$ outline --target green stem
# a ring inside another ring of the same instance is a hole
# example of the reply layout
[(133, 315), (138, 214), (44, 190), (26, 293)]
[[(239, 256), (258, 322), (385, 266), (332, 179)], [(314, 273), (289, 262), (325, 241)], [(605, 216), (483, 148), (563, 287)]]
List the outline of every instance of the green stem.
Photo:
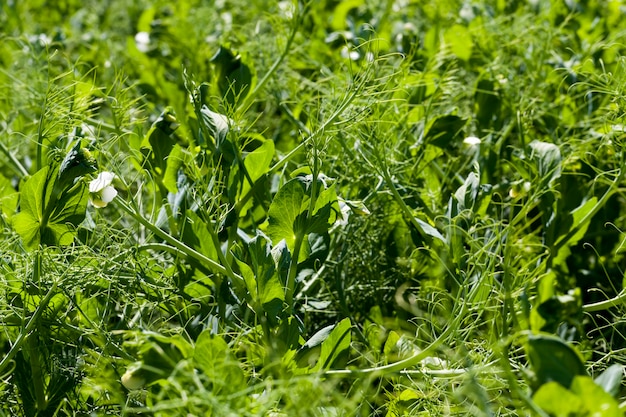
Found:
[(20, 178), (23, 178), (29, 175), (28, 171), (26, 169), (20, 162), (9, 150), (1, 141), (0, 144), (0, 151), (5, 154), (10, 161), (13, 169)]
[(432, 240), (431, 236), (426, 233), (421, 226), (412, 212), (412, 210), (407, 206), (402, 197), (397, 190), (386, 167), (382, 167), (382, 175), (385, 182), (388, 188), (391, 192), (394, 199), (398, 204), (405, 215), (420, 234), (426, 243), (430, 246), (432, 246)]
[[(245, 288), (245, 282), (242, 277), (234, 272), (230, 266), (225, 261), (225, 257), (218, 245), (216, 251), (221, 262), (225, 262), (224, 266), (200, 253), (164, 231), (153, 224), (136, 210), (130, 207), (126, 202), (121, 199), (116, 199), (116, 204), (124, 211), (136, 220), (143, 226), (154, 234), (168, 243), (185, 255), (198, 261), (211, 269), (216, 273), (224, 275), (230, 278), (234, 285), (241, 288)], [(215, 243), (217, 236), (214, 230), (207, 228), (210, 232)]]
[(626, 302), (626, 291), (622, 291), (616, 296), (610, 299), (590, 304), (583, 305), (583, 312), (593, 312), (606, 310), (613, 307), (617, 306), (622, 305)]
[(332, 124), (333, 124), (355, 99), (365, 86), (368, 77), (363, 77), (359, 82), (348, 87), (347, 91), (339, 106), (321, 126), (316, 130), (308, 135), (302, 142), (276, 163), (269, 169), (268, 174), (272, 174), (278, 171), (281, 167), (287, 163), (299, 152), (303, 149), (309, 141), (320, 135)]
[[(38, 410), (42, 411), (46, 409), (48, 404), (46, 396), (46, 392), (45, 384), (39, 353), (39, 339), (37, 330), (35, 328), (32, 333), (27, 335), (25, 348), (28, 354), (31, 371), (31, 376)], [(39, 287), (42, 268), (42, 254), (41, 249), (35, 253), (35, 257), (33, 261), (32, 282)]]
[(294, 40), (300, 26), (302, 14), (300, 12), (296, 12), (297, 17), (294, 18), (292, 22), (292, 26), (290, 34), (284, 49), (280, 56), (276, 60), (260, 81), (256, 85), (252, 91), (247, 96), (239, 108), (246, 111), (252, 103), (257, 95), (271, 77), (276, 71), (290, 52)]
[(295, 279), (297, 274), (298, 260), (302, 244), (306, 235), (306, 229), (310, 223), (314, 212), (317, 198), (318, 178), (318, 172), (319, 172), (317, 152), (314, 149), (312, 175), (311, 192), (307, 214), (304, 224), (305, 230), (297, 234), (295, 240), (294, 249), (289, 268), (286, 286), (285, 300), (288, 306), (293, 307), (293, 296), (295, 289)]
[(0, 362), (0, 375), (4, 373), (5, 368), (11, 363), (13, 358), (21, 348), (28, 336), (35, 328), (38, 322), (39, 318), (47, 307), (49, 302), (56, 293), (57, 283), (55, 282), (49, 290), (45, 297), (44, 297), (35, 311), (11, 347), (8, 353), (4, 356)]
[(359, 376), (367, 375), (371, 374), (375, 376), (400, 372), (415, 366), (428, 357), (434, 355), (438, 348), (457, 330), (457, 326), (464, 317), (467, 311), (465, 302), (460, 306), (460, 311), (455, 314), (453, 320), (441, 334), (429, 345), (424, 349), (417, 353), (409, 357), (394, 363), (377, 367), (362, 369), (352, 369), (330, 370), (325, 371), (324, 374), (329, 375), (336, 375)]
[(304, 237), (304, 233), (298, 233), (296, 236), (294, 246), (294, 251), (293, 251), (289, 268), (286, 286), (285, 295), (285, 301), (287, 305), (291, 308), (293, 307), (293, 296), (295, 289), (295, 280), (297, 273), (298, 259)]

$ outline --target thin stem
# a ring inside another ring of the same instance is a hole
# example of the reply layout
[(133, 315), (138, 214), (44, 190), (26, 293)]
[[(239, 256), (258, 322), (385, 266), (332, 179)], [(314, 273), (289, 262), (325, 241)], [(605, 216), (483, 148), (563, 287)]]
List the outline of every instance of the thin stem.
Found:
[(289, 54), (294, 40), (300, 26), (301, 19), (302, 15), (300, 11), (294, 12), (294, 17), (290, 34), (284, 49), (280, 56), (276, 60), (260, 81), (256, 85), (252, 91), (247, 96), (244, 101), (239, 107), (240, 109), (247, 110), (254, 100), (257, 95)]
[[(27, 336), (26, 341), (26, 350), (28, 354), (32, 377), (32, 381), (38, 410), (42, 411), (47, 408), (46, 390), (39, 353), (39, 340), (38, 333), (35, 328), (32, 333)], [(35, 254), (35, 257), (33, 261), (32, 282), (39, 288), (42, 266), (42, 249), (38, 249)]]
[(4, 144), (5, 143), (0, 142), (0, 151), (5, 154), (10, 161), (13, 168), (17, 175), (21, 178), (25, 177), (29, 175), (28, 171), (26, 169), (20, 162), (9, 150)]
[(362, 369), (352, 369), (330, 370), (325, 371), (324, 374), (329, 375), (338, 375), (359, 376), (372, 374), (376, 376), (385, 374), (401, 372), (416, 365), (426, 358), (433, 355), (436, 351), (456, 330), (459, 323), (464, 317), (467, 310), (465, 302), (461, 306), (459, 312), (454, 315), (454, 319), (440, 335), (429, 345), (424, 349), (417, 353), (409, 357), (394, 363), (377, 367)]
[[(242, 277), (234, 272), (228, 264), (224, 266), (202, 254), (151, 223), (151, 222), (121, 199), (116, 199), (116, 204), (124, 211), (136, 220), (155, 235), (162, 239), (187, 256), (196, 260), (205, 265), (217, 273), (227, 276), (239, 287), (245, 287), (245, 282)], [(221, 250), (219, 246), (215, 248), (221, 262), (226, 260)], [(215, 232), (208, 228), (213, 239)]]
[(57, 283), (55, 282), (49, 290), (45, 297), (44, 297), (26, 325), (15, 341), (8, 353), (4, 356), (0, 362), (0, 376), (4, 371), (4, 370), (11, 362), (13, 358), (21, 348), (28, 336), (37, 324), (39, 318), (47, 307), (49, 302), (56, 293)]
[[(269, 169), (268, 174), (272, 174), (276, 172), (284, 165), (292, 159), (296, 154), (300, 152), (305, 145), (311, 140), (320, 135), (332, 124), (333, 124), (355, 99), (365, 86), (368, 77), (362, 77), (360, 82), (348, 89), (340, 105), (322, 125), (313, 132), (308, 134), (306, 138), (297, 146), (290, 151), (290, 152), (277, 162)], [(309, 132), (308, 129), (304, 132)]]
[(582, 309), (585, 312), (593, 312), (606, 310), (619, 305), (623, 305), (626, 300), (626, 291), (622, 291), (616, 296), (610, 299), (594, 303), (583, 305)]

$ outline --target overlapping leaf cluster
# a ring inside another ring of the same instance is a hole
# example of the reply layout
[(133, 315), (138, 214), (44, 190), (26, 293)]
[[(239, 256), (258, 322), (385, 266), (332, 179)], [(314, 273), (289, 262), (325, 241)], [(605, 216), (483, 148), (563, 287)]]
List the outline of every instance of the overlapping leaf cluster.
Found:
[[(46, 415), (432, 415), (621, 415), (623, 408), (624, 292), (624, 80), (623, 11), (619, 1), (486, 1), (416, 2), (412, 1), (222, 2), (121, 1), (9, 2), (0, 5), (0, 223), (2, 227), (0, 316), (4, 327), (0, 387), (5, 414)], [(88, 184), (98, 169), (114, 172), (118, 196), (104, 208), (88, 204)]]

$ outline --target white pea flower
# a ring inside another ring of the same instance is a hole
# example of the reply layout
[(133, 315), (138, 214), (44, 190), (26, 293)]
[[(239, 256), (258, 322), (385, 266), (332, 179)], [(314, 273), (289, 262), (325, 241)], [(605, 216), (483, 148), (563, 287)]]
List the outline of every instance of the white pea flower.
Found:
[(117, 191), (111, 184), (115, 177), (114, 172), (100, 172), (97, 178), (91, 181), (89, 185), (90, 199), (92, 205), (97, 208), (101, 208), (106, 206), (110, 202), (117, 196)]
[(138, 50), (143, 53), (146, 53), (150, 51), (151, 44), (150, 34), (147, 32), (138, 32), (135, 36), (135, 43)]
[(473, 136), (468, 136), (470, 137), (466, 137), (463, 141), (466, 145), (472, 146), (476, 146), (481, 144), (481, 140), (477, 137)]

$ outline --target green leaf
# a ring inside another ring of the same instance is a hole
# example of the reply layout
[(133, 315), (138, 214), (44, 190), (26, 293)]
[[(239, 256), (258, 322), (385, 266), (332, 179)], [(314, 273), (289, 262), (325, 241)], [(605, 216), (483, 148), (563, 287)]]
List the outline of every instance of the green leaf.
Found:
[(529, 144), (532, 151), (532, 156), (536, 162), (539, 174), (545, 184), (550, 185), (561, 176), (561, 155), (558, 146), (553, 144), (535, 140)]
[(571, 346), (558, 337), (545, 334), (539, 334), (535, 335), (529, 335), (526, 345), (526, 350), (528, 358), (537, 380), (537, 387), (554, 380), (568, 389), (571, 385), (573, 380), (576, 376), (583, 375), (587, 375), (586, 369), (579, 353)]
[(171, 107), (167, 107), (152, 125), (141, 144), (142, 151), (149, 162), (153, 172), (160, 177), (164, 176), (168, 157), (172, 151), (176, 141), (172, 135), (179, 125), (175, 117)]
[(219, 336), (211, 334), (210, 330), (204, 330), (199, 336), (195, 344), (193, 355), (193, 359), (195, 366), (205, 374), (212, 385), (212, 393), (228, 394), (240, 391), (245, 386), (244, 374), (238, 363), (231, 353), (227, 343)]
[(236, 254), (236, 261), (240, 269), (248, 290), (254, 303), (260, 304), (270, 320), (275, 321), (280, 314), (282, 310), (284, 298), (284, 284), (280, 272), (284, 267), (284, 263), (289, 261), (289, 253), (284, 245), (278, 245), (273, 249), (270, 243), (263, 235), (259, 234), (249, 241), (246, 246), (251, 261), (247, 262), (241, 254)]
[(585, 413), (580, 414), (586, 416), (619, 417), (623, 417), (623, 413), (620, 411), (619, 406), (615, 399), (600, 386), (595, 383), (589, 376), (577, 376), (574, 379), (570, 390), (576, 394), (582, 399), (583, 409), (588, 411)]
[(441, 243), (446, 243), (446, 240), (442, 234), (434, 227), (428, 223), (416, 217), (413, 219), (418, 223), (421, 228), (421, 231), (425, 234), (434, 238), (438, 239)]
[[(244, 165), (249, 175), (253, 182), (255, 181), (267, 173), (275, 153), (275, 148), (273, 140), (264, 140), (262, 144), (251, 152), (247, 154), (244, 160)], [(245, 194), (245, 185), (244, 190), (241, 194)]]
[[(328, 188), (323, 189), (318, 195), (315, 204), (314, 210), (309, 223), (306, 226), (306, 233), (315, 233), (322, 234), (327, 232), (340, 215), (340, 210), (335, 189), (335, 184), (331, 184)], [(323, 182), (318, 181), (318, 185)]]
[(211, 233), (208, 228), (212, 226), (206, 224), (196, 213), (190, 210), (186, 210), (186, 226), (183, 230), (183, 239), (186, 244), (197, 250), (210, 259), (218, 261), (217, 249), (213, 243), (213, 239)]
[(242, 56), (233, 54), (228, 48), (221, 46), (215, 55), (210, 59), (215, 68), (215, 78), (217, 81), (217, 86), (222, 96), (233, 107), (237, 101), (245, 97), (250, 90), (252, 82), (252, 73), (249, 66), (242, 62)]
[[(247, 155), (244, 160), (244, 166), (253, 184), (267, 173), (271, 164), (275, 151), (274, 142), (270, 140), (264, 140), (261, 146), (249, 153)], [(245, 177), (241, 188), (239, 194), (242, 197), (246, 195), (252, 187), (247, 177)], [(246, 212), (253, 206), (253, 200), (251, 199), (240, 209), (240, 216), (245, 216)]]
[(472, 52), (473, 45), (472, 38), (470, 31), (464, 26), (456, 24), (445, 31), (444, 36), (445, 43), (450, 49), (450, 51), (460, 59), (466, 61), (470, 59)]
[[(554, 262), (558, 264), (564, 261), (564, 258), (570, 253), (566, 249), (577, 244), (583, 237), (587, 231), (592, 217), (587, 215), (592, 211), (593, 211), (598, 202), (598, 198), (594, 196), (584, 202), (570, 213), (571, 219), (569, 230), (566, 230), (564, 235), (557, 239), (556, 246), (560, 248), (559, 253), (555, 258)], [(565, 223), (566, 218), (561, 221)]]
[(347, 354), (351, 341), (351, 323), (349, 319), (345, 318), (335, 326), (326, 339), (322, 342), (320, 355), (316, 365), (312, 370), (314, 372), (329, 369), (345, 354)]
[[(267, 231), (274, 245), (278, 244), (281, 240), (285, 240), (290, 252), (293, 253), (296, 236), (304, 238), (306, 234), (313, 233), (322, 234), (326, 233), (339, 216), (340, 210), (334, 184), (326, 187), (324, 181), (318, 179), (318, 194), (312, 213), (308, 217), (308, 211), (310, 207), (310, 195), (312, 187), (311, 176), (298, 176), (283, 185), (273, 199), (268, 212), (268, 226)], [(306, 245), (302, 246), (299, 256), (300, 262), (306, 259)]]
[(473, 210), (475, 204), (477, 199), (480, 184), (478, 176), (472, 171), (467, 177), (463, 185), (460, 186), (455, 193), (455, 198), (458, 203), (458, 211), (459, 213), (465, 210)]
[(81, 147), (81, 141), (77, 139), (76, 143), (66, 156), (59, 167), (58, 176), (59, 187), (63, 188), (74, 181), (77, 178), (89, 173), (97, 172), (97, 163), (91, 154), (87, 149)]
[(10, 217), (14, 214), (17, 207), (18, 199), (19, 194), (13, 187), (10, 180), (0, 174), (0, 213), (4, 214), (5, 216)]
[(31, 177), (22, 182), (20, 197), (20, 212), (12, 218), (13, 229), (22, 237), (25, 248), (30, 249), (36, 248), (39, 244), (50, 245), (67, 245), (72, 243), (76, 233), (76, 227), (84, 220), (88, 199), (88, 191), (86, 186), (82, 181), (78, 181), (69, 188), (62, 189), (56, 174), (57, 170), (47, 166), (40, 170)]
[(165, 172), (163, 176), (163, 184), (169, 193), (174, 193), (174, 194), (178, 192), (178, 175), (179, 171), (184, 165), (185, 160), (183, 151), (181, 147), (177, 144), (175, 144), (172, 149), (166, 161), (166, 167)]
[(606, 392), (614, 397), (618, 395), (621, 385), (623, 379), (623, 375), (624, 367), (618, 364), (614, 364), (610, 366), (601, 374), (594, 380), (595, 383), (603, 388), (605, 392)]
[(576, 376), (573, 380), (569, 390), (556, 382), (549, 382), (545, 384), (537, 390), (533, 397), (533, 401), (545, 411), (556, 417), (592, 416), (613, 417), (619, 417), (623, 416), (615, 399), (598, 385), (589, 376)]
[(446, 149), (456, 139), (460, 138), (463, 128), (467, 121), (456, 115), (444, 115), (436, 118), (430, 123), (424, 137), (424, 142), (438, 147), (442, 149)]
[(252, 260), (252, 267), (257, 281), (258, 291), (258, 298), (262, 304), (266, 304), (276, 300), (284, 301), (284, 294), (283, 285), (279, 280), (273, 255), (271, 245), (262, 235), (257, 235), (249, 244), (249, 249)]
[(582, 399), (572, 392), (556, 382), (552, 381), (541, 386), (533, 396), (533, 401), (545, 411), (556, 417), (567, 417), (578, 416), (582, 406)]
[(219, 149), (225, 140), (229, 131), (229, 119), (225, 115), (211, 111), (206, 105), (202, 105), (200, 112), (204, 126), (206, 127), (209, 134), (214, 138), (216, 147)]
[(294, 178), (283, 185), (275, 196), (270, 206), (268, 213), (268, 220), (269, 224), (267, 230), (268, 234), (274, 245), (278, 244), (281, 240), (285, 240), (288, 248), (293, 253), (296, 236), (299, 233), (304, 233), (303, 224), (295, 222), (308, 207), (306, 203), (309, 199), (305, 199), (305, 185), (300, 178)]
[(14, 216), (12, 219), (12, 225), (14, 229), (20, 236), (26, 249), (34, 249), (40, 244), (40, 226), (39, 219), (32, 216), (30, 212), (26, 211), (22, 211)]
[[(42, 234), (42, 243), (50, 245), (68, 245), (72, 243), (78, 226), (84, 219), (89, 197), (88, 188), (81, 180), (71, 188), (62, 193), (58, 200), (54, 204), (51, 210), (51, 214)], [(51, 238), (47, 238), (49, 230)]]

